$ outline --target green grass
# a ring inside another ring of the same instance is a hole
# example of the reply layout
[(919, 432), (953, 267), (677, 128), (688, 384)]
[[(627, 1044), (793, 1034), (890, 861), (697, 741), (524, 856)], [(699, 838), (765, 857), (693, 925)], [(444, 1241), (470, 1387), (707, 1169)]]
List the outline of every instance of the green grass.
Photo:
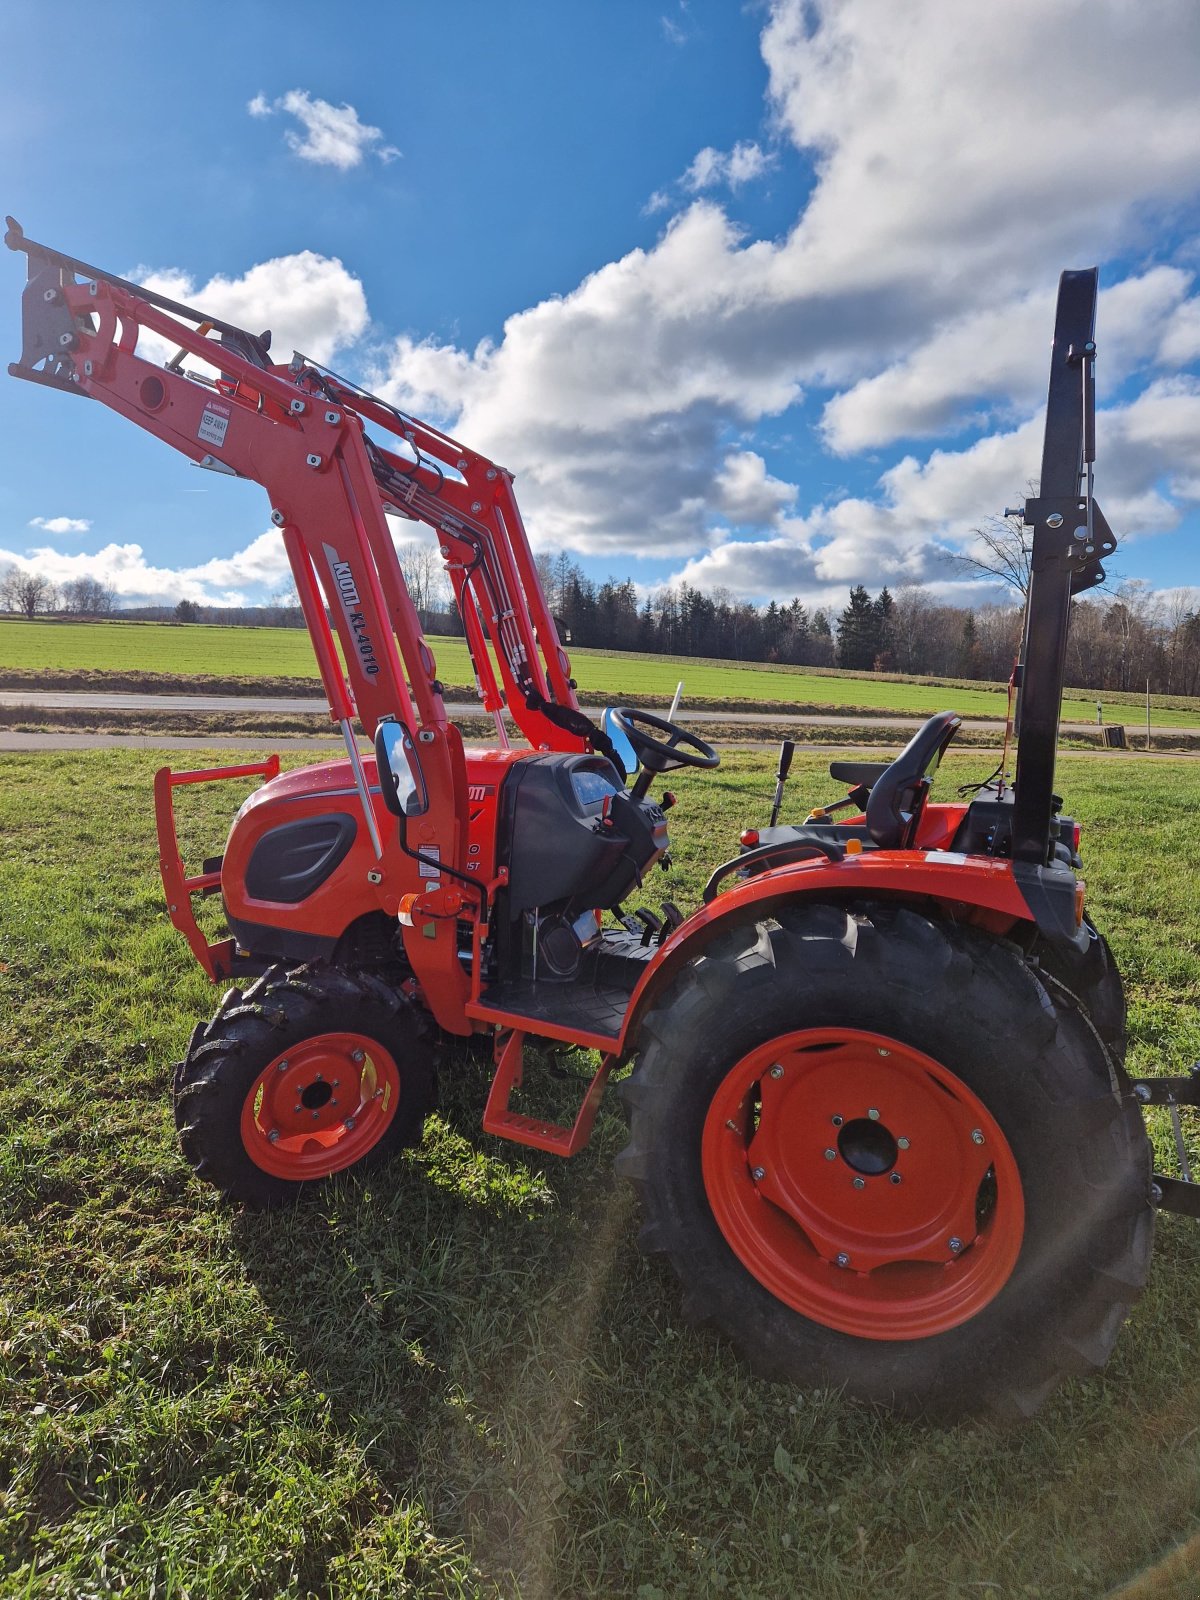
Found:
[[(684, 1325), (674, 1280), (637, 1256), (631, 1200), (610, 1171), (625, 1134), (614, 1103), (602, 1110), (592, 1147), (568, 1164), (481, 1135), (485, 1064), (459, 1059), (423, 1148), (362, 1184), (348, 1177), (290, 1215), (252, 1216), (225, 1207), (181, 1165), (166, 1099), (169, 1067), (216, 999), (165, 918), (157, 878), (150, 794), (153, 754), (0, 755), (0, 1556), (0, 1595), (73, 1597), (576, 1596), (900, 1597), (1094, 1600), (1198, 1531), (1200, 1233), (1185, 1220), (1162, 1219), (1151, 1283), (1104, 1379), (1065, 1388), (1027, 1429), (1002, 1434), (981, 1423), (940, 1430), (897, 1422), (828, 1394), (804, 1395), (755, 1382), (724, 1346)], [(1200, 1050), (1200, 852), (1194, 764), (1064, 758), (1060, 784), (1084, 826), (1091, 905), (1131, 983), (1134, 1065), (1181, 1070)], [(678, 870), (651, 887), (687, 903), (743, 824), (764, 818), (772, 784), (766, 757), (729, 756), (719, 773), (674, 779)], [(224, 784), (183, 794), (183, 849), (191, 859), (219, 846), (238, 795)], [(1145, 1596), (1195, 1597), (1194, 1565), (1183, 1557), (1146, 1580)], [(830, 794), (819, 757), (796, 760), (790, 810)], [(948, 761), (942, 785), (984, 774), (971, 755)]]
[[(846, 708), (916, 716), (951, 707), (967, 717), (1005, 717), (1008, 696), (1003, 686), (820, 671), (786, 667), (637, 655), (578, 649), (570, 654), (581, 692), (593, 695), (653, 695), (668, 704), (681, 677), (688, 700), (737, 701), (809, 705), (835, 711)], [(142, 672), (190, 676), (318, 678), (308, 634), (302, 629), (257, 629), (131, 622), (63, 623), (0, 619), (0, 669)], [(465, 645), (460, 639), (431, 639), (441, 678), (448, 684), (468, 685), (474, 681)], [(1153, 697), (1151, 714), (1156, 725), (1200, 728), (1200, 702), (1174, 697)], [(1133, 695), (1102, 694), (1108, 722), (1144, 723), (1144, 703)], [(1070, 689), (1064, 698), (1063, 715), (1066, 720), (1093, 722), (1096, 695)]]

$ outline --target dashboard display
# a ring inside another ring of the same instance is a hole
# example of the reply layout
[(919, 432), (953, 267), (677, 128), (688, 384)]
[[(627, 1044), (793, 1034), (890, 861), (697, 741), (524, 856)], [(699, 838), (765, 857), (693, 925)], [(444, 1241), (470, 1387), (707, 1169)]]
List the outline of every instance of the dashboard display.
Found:
[(616, 784), (599, 772), (585, 769), (577, 770), (571, 772), (571, 782), (576, 799), (582, 807), (589, 808), (601, 805), (607, 796), (620, 792)]

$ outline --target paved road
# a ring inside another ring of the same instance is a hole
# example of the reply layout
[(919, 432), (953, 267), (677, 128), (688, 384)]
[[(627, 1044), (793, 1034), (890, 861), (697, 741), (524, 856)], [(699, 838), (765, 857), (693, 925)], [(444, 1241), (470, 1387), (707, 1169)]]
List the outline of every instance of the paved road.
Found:
[[(182, 752), (233, 748), (276, 749), (286, 753), (316, 752), (332, 758), (345, 752), (340, 736), (332, 733), (321, 740), (307, 737), (232, 733), (222, 736), (190, 736), (168, 733), (149, 735), (64, 732), (17, 732), (0, 729), (0, 753), (102, 749), (140, 749)], [(1200, 760), (1200, 752), (1125, 750), (1098, 749), (1059, 751), (1059, 759), (1109, 759)], [(846, 743), (805, 743), (798, 747), (801, 753), (843, 754), (857, 749), (874, 759), (886, 754), (887, 746)], [(759, 751), (775, 749), (774, 741), (723, 741), (723, 751)], [(487, 748), (487, 741), (465, 740), (466, 748)]]
[[(0, 706), (103, 711), (160, 711), (274, 715), (327, 715), (325, 701), (314, 697), (293, 698), (214, 695), (185, 695), (49, 691), (9, 691), (0, 691)], [(762, 712), (690, 710), (685, 704), (680, 717), (690, 725), (729, 724), (779, 726), (788, 723), (828, 727), (862, 726), (865, 722), (878, 727), (914, 730), (925, 720), (920, 714), (910, 716), (824, 713), (793, 713), (782, 709)], [(477, 702), (447, 702), (450, 717), (485, 716)], [(999, 731), (999, 719), (967, 719), (962, 724), (967, 729)], [(1064, 722), (1063, 730), (1078, 731), (1095, 726), (1085, 722)], [(1154, 726), (1152, 734), (1177, 733), (1180, 729)], [(1129, 724), (1131, 738), (1144, 731), (1144, 725)]]

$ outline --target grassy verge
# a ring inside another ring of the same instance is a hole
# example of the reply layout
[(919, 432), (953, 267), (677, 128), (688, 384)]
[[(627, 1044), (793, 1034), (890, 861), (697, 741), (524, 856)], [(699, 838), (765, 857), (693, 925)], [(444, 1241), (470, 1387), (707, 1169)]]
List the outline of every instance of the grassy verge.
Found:
[[(222, 713), (157, 710), (90, 709), (71, 707), (0, 706), (0, 729), (20, 733), (86, 733), (121, 736), (140, 735), (269, 739), (297, 737), (337, 739), (326, 714)], [(782, 713), (777, 723), (689, 722), (685, 707), (678, 720), (705, 740), (718, 744), (772, 744), (788, 737), (797, 743), (897, 750), (908, 736), (905, 731), (881, 722), (827, 724), (795, 722)], [(1152, 734), (1151, 751), (1161, 753), (1200, 754), (1200, 730), (1178, 729)], [(957, 747), (1000, 750), (1001, 725), (990, 728), (961, 728), (956, 738)], [(494, 740), (495, 728), (490, 716), (455, 718), (465, 739)], [(1099, 730), (1078, 729), (1063, 737), (1064, 749), (1101, 749)], [(1143, 736), (1135, 735), (1130, 746), (1143, 747)]]
[[(259, 680), (248, 692), (302, 693), (316, 690), (316, 667), (307, 633), (297, 629), (256, 629), (126, 622), (63, 623), (0, 618), (0, 687), (15, 687), (17, 675), (31, 675), (45, 687), (76, 687), (48, 676), (59, 673), (81, 680), (76, 686), (87, 687), (87, 675), (114, 674), (128, 683), (147, 675), (161, 688), (163, 678), (200, 678), (211, 692), (240, 692), (214, 686), (244, 679)], [(774, 703), (794, 709), (928, 715), (950, 704), (964, 716), (1005, 717), (1006, 687), (967, 680), (921, 678), (579, 649), (571, 652), (573, 670), (585, 697), (638, 697), (639, 703), (668, 704), (681, 677), (690, 703), (709, 702), (729, 706)], [(1144, 719), (1144, 699), (1136, 695), (1067, 689), (1063, 716), (1072, 721), (1092, 721), (1097, 697), (1105, 703), (1109, 721)], [(471, 684), (474, 678), (463, 640), (432, 638), (440, 675), (447, 684)], [(1153, 697), (1151, 714), (1158, 725), (1200, 726), (1200, 702), (1179, 697)], [(280, 685), (296, 679), (285, 689), (263, 690), (264, 681)]]
[[(1200, 1494), (1197, 1274), (1200, 1234), (1187, 1222), (1163, 1219), (1151, 1284), (1104, 1380), (1066, 1388), (1028, 1429), (1003, 1435), (980, 1423), (941, 1431), (896, 1422), (827, 1394), (805, 1395), (756, 1383), (720, 1344), (684, 1325), (673, 1280), (637, 1256), (630, 1202), (610, 1171), (625, 1134), (614, 1103), (603, 1109), (591, 1149), (563, 1164), (480, 1134), (487, 1068), (465, 1054), (451, 1060), (425, 1146), (365, 1184), (348, 1178), (293, 1214), (262, 1218), (226, 1209), (181, 1167), (167, 1105), (166, 1074), (215, 998), (165, 918), (157, 882), (149, 787), (156, 757), (125, 752), (0, 758), (0, 1453), (0, 1594), (22, 1596), (575, 1596), (908, 1597), (1090, 1600), (1142, 1570), (1147, 1596), (1194, 1596), (1191, 1563), (1168, 1552), (1197, 1531)], [(1200, 849), (1192, 767), (1065, 758), (1059, 775), (1070, 809), (1084, 821), (1092, 911), (1110, 934), (1131, 989), (1134, 1063), (1179, 1070), (1200, 1051)], [(687, 904), (742, 825), (764, 819), (773, 782), (766, 757), (730, 756), (718, 773), (673, 778), (677, 869), (651, 886)], [(218, 848), (240, 791), (225, 785), (189, 791), (182, 803), (182, 845), (191, 859)], [(821, 759), (801, 753), (793, 770), (791, 812), (831, 794)], [(970, 754), (949, 761), (944, 785), (984, 775)]]

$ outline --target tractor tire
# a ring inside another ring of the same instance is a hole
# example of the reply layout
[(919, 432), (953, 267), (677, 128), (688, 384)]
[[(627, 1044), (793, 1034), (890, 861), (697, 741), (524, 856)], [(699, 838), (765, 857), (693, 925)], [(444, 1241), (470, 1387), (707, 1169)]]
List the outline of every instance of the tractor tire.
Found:
[(1096, 1030), (1058, 985), (1046, 986), (1014, 944), (971, 928), (936, 921), (905, 907), (872, 903), (850, 908), (816, 905), (780, 910), (773, 921), (731, 929), (681, 975), (642, 1025), (637, 1068), (621, 1089), (631, 1117), (631, 1142), (616, 1164), (641, 1194), (643, 1250), (666, 1255), (684, 1287), (684, 1314), (725, 1334), (759, 1374), (804, 1387), (829, 1386), (911, 1416), (988, 1412), (1011, 1420), (1028, 1417), (1063, 1377), (1101, 1369), (1147, 1277), (1153, 1237), (1150, 1153), (1139, 1110)]
[(1107, 942), (1087, 916), (1083, 922), (1089, 936), (1088, 948), (1082, 956), (1073, 949), (1059, 945), (1047, 945), (1039, 951), (1039, 964), (1048, 976), (1068, 991), (1087, 1014), (1113, 1058), (1122, 1066), (1127, 1052), (1127, 1011), (1123, 983)]
[(212, 1021), (196, 1028), (185, 1060), (177, 1066), (174, 1079), (174, 1111), (183, 1154), (197, 1174), (230, 1198), (257, 1210), (287, 1204), (339, 1170), (372, 1168), (403, 1147), (419, 1142), (425, 1114), (432, 1104), (435, 1066), (430, 1023), (411, 1000), (373, 976), (313, 964), (289, 971), (275, 966), (244, 992), (230, 989)]

